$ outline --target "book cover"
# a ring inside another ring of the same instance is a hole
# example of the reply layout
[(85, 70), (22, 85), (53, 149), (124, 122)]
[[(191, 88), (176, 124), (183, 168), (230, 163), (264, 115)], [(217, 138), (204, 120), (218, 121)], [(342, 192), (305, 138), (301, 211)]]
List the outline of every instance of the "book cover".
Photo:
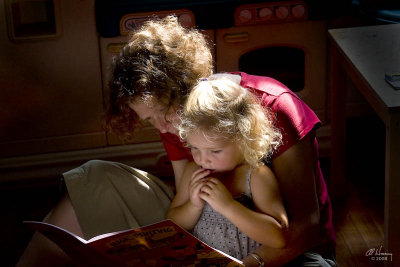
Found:
[(69, 255), (73, 261), (79, 264), (90, 266), (166, 266), (170, 267), (201, 266), (226, 266), (230, 267), (237, 266), (243, 266), (240, 261), (207, 245), (170, 220), (166, 220), (146, 226), (138, 228), (100, 235), (87, 240), (81, 238), (66, 230), (56, 226), (42, 222), (29, 221), (23, 222), (33, 229), (38, 231), (55, 243)]

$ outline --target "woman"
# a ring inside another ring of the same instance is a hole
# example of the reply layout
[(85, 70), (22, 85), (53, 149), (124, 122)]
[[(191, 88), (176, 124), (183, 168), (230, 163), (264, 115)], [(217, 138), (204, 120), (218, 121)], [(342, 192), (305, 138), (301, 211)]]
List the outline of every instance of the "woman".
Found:
[[(198, 31), (186, 29), (178, 25), (176, 17), (171, 16), (159, 21), (149, 22), (133, 34), (130, 40), (114, 63), (110, 88), (111, 92), (107, 120), (109, 127), (126, 139), (142, 121), (148, 121), (160, 131), (160, 135), (173, 166), (175, 177), (175, 185), (179, 186), (184, 169), (192, 159), (190, 152), (180, 141), (175, 127), (179, 122), (179, 112), (191, 88), (199, 78), (209, 76), (212, 71), (212, 60), (210, 51), (204, 38)], [(287, 245), (284, 249), (261, 246), (254, 252), (261, 257), (257, 259), (249, 255), (243, 259), (246, 266), (261, 266), (263, 261), (269, 266), (302, 266), (311, 262), (317, 266), (335, 266), (334, 257), (335, 238), (332, 223), (330, 202), (318, 159), (318, 148), (315, 136), (315, 131), (320, 123), (314, 112), (292, 92), (282, 84), (271, 78), (254, 76), (243, 73), (222, 74), (254, 93), (268, 110), (275, 116), (275, 126), (282, 131), (282, 143), (270, 158), (268, 163), (278, 181), (287, 211), (290, 226), (287, 235)], [(163, 187), (151, 196), (143, 195), (137, 199), (125, 199), (125, 197), (138, 194), (136, 186), (138, 177), (152, 177), (149, 175), (121, 164), (95, 161), (90, 162), (79, 168), (72, 170), (64, 175), (68, 193), (46, 219), (48, 222), (59, 225), (87, 238), (99, 233), (128, 228), (158, 220), (167, 210), (165, 203), (169, 206), (170, 192)], [(36, 257), (46, 251), (56, 259), (63, 253), (55, 253), (54, 245), (49, 244), (43, 249), (45, 241), (36, 235), (31, 242), (21, 260), (22, 263)], [(136, 201), (161, 195), (165, 201), (159, 201), (160, 196), (150, 203), (151, 208), (138, 208), (142, 202)], [(100, 201), (106, 202), (110, 208), (97, 210)], [(150, 178), (154, 189), (159, 185), (156, 178)], [(109, 193), (109, 188), (115, 188), (117, 183), (122, 189)], [(148, 210), (157, 210), (157, 216), (148, 216)], [(110, 218), (120, 218), (110, 226)], [(104, 197), (99, 191), (110, 194)], [(111, 198), (116, 205), (109, 204)], [(46, 262), (50, 262), (49, 254)]]

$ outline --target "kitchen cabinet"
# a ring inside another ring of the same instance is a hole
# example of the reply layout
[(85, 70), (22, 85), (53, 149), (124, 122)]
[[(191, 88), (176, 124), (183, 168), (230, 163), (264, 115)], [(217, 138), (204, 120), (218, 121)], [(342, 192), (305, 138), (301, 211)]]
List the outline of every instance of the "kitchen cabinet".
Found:
[[(0, 5), (0, 174), (7, 172), (6, 176), (1, 175), (1, 181), (5, 180), (11, 169), (21, 169), (25, 166), (43, 166), (52, 161), (70, 161), (79, 162), (95, 158), (109, 158), (108, 155), (118, 156), (120, 149), (126, 155), (128, 150), (115, 136), (106, 132), (103, 127), (102, 117), (106, 96), (103, 86), (98, 34), (96, 29), (94, 0), (54, 1), (57, 30), (54, 35), (49, 34), (41, 35), (41, 31), (37, 28), (21, 36), (21, 30), (15, 34), (10, 24), (14, 23), (7, 8), (14, 3), (21, 4), (18, 22), (29, 26), (31, 21), (41, 21), (40, 15), (33, 15), (24, 9), (23, 1), (14, 1), (8, 0), (6, 5)], [(155, 142), (159, 142), (159, 135), (155, 129), (149, 126), (137, 134), (130, 144)], [(162, 144), (157, 144), (155, 149), (153, 143), (152, 156), (163, 152)], [(142, 147), (134, 153), (146, 152), (146, 148)], [(30, 1), (29, 8), (41, 1)], [(33, 8), (40, 11), (43, 6), (39, 4)]]

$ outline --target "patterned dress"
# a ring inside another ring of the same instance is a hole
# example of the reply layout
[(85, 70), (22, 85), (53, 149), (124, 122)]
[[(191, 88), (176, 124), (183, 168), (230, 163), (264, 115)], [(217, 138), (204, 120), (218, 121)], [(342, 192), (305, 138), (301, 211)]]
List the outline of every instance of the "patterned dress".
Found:
[[(197, 223), (192, 232), (192, 234), (210, 246), (228, 254), (238, 259), (242, 259), (261, 245), (250, 238), (240, 230), (224, 216), (217, 212), (206, 202), (201, 215)], [(246, 178), (246, 192), (235, 198), (238, 201), (247, 207), (252, 209), (254, 205), (253, 204), (250, 185), (252, 168), (250, 169)]]

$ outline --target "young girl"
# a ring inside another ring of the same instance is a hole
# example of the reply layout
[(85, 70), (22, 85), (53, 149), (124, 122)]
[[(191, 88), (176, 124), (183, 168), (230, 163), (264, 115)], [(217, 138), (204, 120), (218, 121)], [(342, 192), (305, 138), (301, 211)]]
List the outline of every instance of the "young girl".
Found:
[(264, 109), (253, 94), (238, 84), (229, 80), (220, 78), (215, 80), (202, 81), (191, 91), (182, 113), (179, 128), (180, 136), (191, 150), (194, 161), (185, 170), (176, 195), (169, 209), (167, 217), (173, 220), (209, 245), (222, 251), (238, 259), (242, 259), (250, 254), (258, 259), (258, 255), (253, 253), (260, 244), (281, 249), (286, 243), (286, 232), (288, 228), (288, 220), (277, 181), (273, 173), (262, 161), (280, 143), (281, 135), (273, 126)]

